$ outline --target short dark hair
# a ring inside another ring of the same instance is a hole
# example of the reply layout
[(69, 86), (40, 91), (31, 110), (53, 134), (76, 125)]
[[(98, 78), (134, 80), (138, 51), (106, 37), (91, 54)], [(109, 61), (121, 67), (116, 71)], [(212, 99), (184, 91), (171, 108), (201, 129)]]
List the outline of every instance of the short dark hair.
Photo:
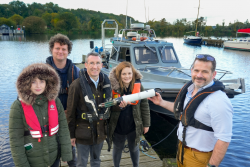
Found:
[(193, 69), (194, 68), (194, 64), (196, 61), (197, 60), (205, 62), (211, 62), (212, 64), (212, 69), (211, 67), (212, 72), (214, 72), (216, 68), (216, 61), (214, 57), (214, 61), (207, 60), (206, 57), (202, 58), (197, 58), (197, 56), (192, 64), (191, 68)]
[(51, 37), (49, 43), (49, 48), (51, 55), (52, 53), (52, 49), (54, 48), (54, 44), (56, 43), (60, 43), (60, 45), (68, 45), (68, 51), (69, 55), (71, 53), (73, 44), (72, 43), (67, 36), (59, 33), (58, 34)]
[(85, 62), (87, 63), (88, 57), (91, 56), (96, 56), (100, 57), (101, 61), (102, 60), (101, 55), (99, 53), (95, 52), (91, 52), (87, 54), (85, 58)]

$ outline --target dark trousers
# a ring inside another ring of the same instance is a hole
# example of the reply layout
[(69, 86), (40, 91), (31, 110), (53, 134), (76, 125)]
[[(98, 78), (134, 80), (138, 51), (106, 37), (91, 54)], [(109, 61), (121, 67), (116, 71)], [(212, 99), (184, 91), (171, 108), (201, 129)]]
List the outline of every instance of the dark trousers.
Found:
[[(101, 151), (103, 146), (103, 142), (99, 143), (101, 144), (92, 145), (88, 145), (78, 144), (78, 143), (76, 144), (77, 150), (77, 167), (87, 167), (88, 159), (90, 153), (90, 163), (91, 167), (100, 167), (101, 160), (100, 157)], [(94, 151), (97, 157), (98, 158), (94, 159), (94, 155), (93, 153)]]
[(77, 163), (76, 154), (76, 147), (72, 146), (72, 157), (73, 159), (72, 160), (67, 162), (68, 166), (71, 167), (76, 167), (76, 161)]
[(126, 139), (128, 140), (128, 144), (130, 155), (133, 165), (133, 167), (138, 167), (139, 165), (139, 144), (137, 144), (135, 143), (136, 133), (135, 131), (132, 132), (126, 135), (122, 135), (115, 133), (114, 132), (113, 139), (113, 159), (114, 167), (120, 167), (120, 162), (122, 154), (122, 152), (124, 148), (125, 141)]
[(59, 167), (60, 159), (56, 159), (52, 166), (50, 167)]

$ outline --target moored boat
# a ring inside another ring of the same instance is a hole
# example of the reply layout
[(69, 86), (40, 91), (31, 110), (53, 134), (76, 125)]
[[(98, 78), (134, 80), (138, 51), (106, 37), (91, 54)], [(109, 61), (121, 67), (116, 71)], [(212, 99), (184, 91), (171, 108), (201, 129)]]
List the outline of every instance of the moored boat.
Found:
[[(246, 51), (250, 51), (250, 37), (246, 37), (248, 38), (243, 38), (231, 41), (225, 41), (224, 44), (224, 48), (226, 49), (241, 50)], [(240, 33), (249, 34), (250, 36), (250, 28), (246, 28), (248, 29), (239, 29), (236, 34), (236, 38), (237, 36), (237, 34)]]
[(193, 45), (201, 45), (202, 41), (202, 37), (196, 36), (184, 36), (183, 40), (184, 38), (184, 43), (190, 44)]
[[(190, 73), (190, 69), (183, 69), (174, 47), (172, 43), (162, 40), (157, 40), (156, 35), (153, 29), (151, 29), (149, 25), (144, 26), (144, 24), (139, 23), (135, 24), (131, 24), (130, 28), (121, 29), (118, 33), (118, 27), (115, 20), (105, 20), (102, 24), (102, 52), (100, 52), (103, 58), (103, 66), (102, 71), (108, 75), (112, 68), (116, 66), (123, 61), (129, 61), (136, 69), (140, 71), (143, 76), (142, 83), (143, 86), (146, 90), (155, 88), (159, 88), (161, 89), (163, 100), (174, 101), (179, 91), (183, 86), (186, 83), (191, 80)], [(151, 126), (149, 132), (144, 135), (148, 142), (152, 145), (156, 144), (169, 134), (178, 124), (178, 120), (176, 120), (173, 113), (161, 107), (155, 105), (151, 102), (149, 102), (151, 113)], [(216, 71), (222, 75), (217, 79), (222, 81), (226, 88), (225, 91), (229, 97), (233, 98), (234, 96), (245, 92), (245, 86), (244, 79), (242, 78), (227, 80), (221, 80), (224, 75), (231, 74), (231, 72), (224, 70), (218, 70)], [(169, 137), (157, 146), (153, 147), (161, 159), (165, 157), (170, 158), (174, 158), (176, 154), (176, 147), (177, 141), (176, 128)], [(110, 39), (111, 45), (109, 49), (105, 43), (105, 29), (115, 29), (115, 36)], [(115, 24), (117, 28), (105, 27), (105, 26), (107, 22)]]

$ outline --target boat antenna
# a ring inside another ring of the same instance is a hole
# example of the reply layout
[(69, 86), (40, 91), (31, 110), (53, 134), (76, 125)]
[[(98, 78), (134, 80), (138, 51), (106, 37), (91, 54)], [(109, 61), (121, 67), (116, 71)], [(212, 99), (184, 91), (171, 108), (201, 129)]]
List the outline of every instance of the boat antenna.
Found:
[(127, 1), (126, 14), (126, 27), (125, 27), (127, 30), (127, 14), (128, 4), (128, 0)]
[(149, 20), (149, 6), (148, 8), (148, 22)]
[(200, 0), (199, 0), (199, 4), (197, 17), (196, 24), (195, 35), (196, 37), (197, 32), (197, 28), (198, 20), (199, 12), (200, 4)]
[(147, 24), (146, 12), (145, 0), (144, 1), (145, 13), (145, 18)]

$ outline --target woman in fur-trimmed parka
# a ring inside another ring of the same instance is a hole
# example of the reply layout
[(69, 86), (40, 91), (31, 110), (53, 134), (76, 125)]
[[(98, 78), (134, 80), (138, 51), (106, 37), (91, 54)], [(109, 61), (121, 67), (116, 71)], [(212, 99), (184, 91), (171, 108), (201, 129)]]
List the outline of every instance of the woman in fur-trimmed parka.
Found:
[[(114, 167), (119, 167), (120, 161), (126, 138), (128, 141), (128, 145), (130, 152), (131, 159), (134, 167), (139, 167), (139, 146), (140, 136), (148, 132), (150, 124), (150, 113), (148, 101), (147, 99), (143, 99), (135, 102), (131, 102), (131, 105), (124, 105), (125, 107), (121, 108), (123, 102), (118, 106), (113, 106), (111, 109), (111, 113), (109, 125), (109, 131), (110, 129), (109, 137), (110, 145), (113, 141), (113, 157)], [(141, 73), (134, 68), (129, 62), (121, 62), (118, 66), (112, 69), (109, 76), (110, 81), (112, 90), (113, 98), (116, 98), (120, 96), (138, 93), (145, 90), (141, 84), (140, 80), (142, 77)]]
[(58, 158), (60, 155), (63, 161), (70, 161), (72, 157), (71, 145), (68, 127), (63, 107), (60, 101), (57, 97), (60, 86), (60, 80), (58, 75), (54, 69), (48, 65), (41, 63), (33, 64), (23, 69), (17, 80), (16, 85), (18, 93), (18, 99), (12, 104), (9, 119), (9, 131), (11, 152), (16, 167), (47, 167), (49, 166), (58, 167), (60, 159)]

